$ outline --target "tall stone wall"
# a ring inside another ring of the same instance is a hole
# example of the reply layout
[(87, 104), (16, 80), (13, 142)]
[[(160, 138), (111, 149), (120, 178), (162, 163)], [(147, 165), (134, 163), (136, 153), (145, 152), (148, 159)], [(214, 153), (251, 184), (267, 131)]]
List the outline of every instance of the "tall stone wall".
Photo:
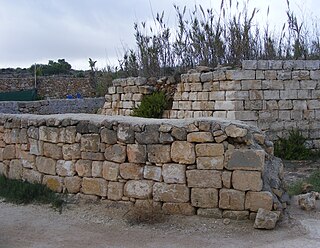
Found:
[(225, 121), (212, 118), (196, 120), (160, 120), (129, 117), (115, 117), (96, 115), (54, 115), (48, 116), (26, 115), (12, 115), (0, 114), (0, 173), (10, 178), (45, 184), (56, 192), (67, 192), (71, 194), (82, 194), (95, 196), (102, 199), (131, 202), (137, 204), (144, 204), (151, 200), (167, 213), (192, 215), (196, 214), (208, 216), (244, 219), (256, 213), (259, 208), (279, 210), (285, 208), (288, 198), (282, 186), (283, 167), (280, 161), (273, 157), (273, 145), (256, 127), (235, 121)]
[[(64, 76), (51, 76), (49, 77), (37, 77), (37, 87), (38, 95), (43, 98), (66, 98), (66, 94), (76, 95), (76, 93), (80, 93), (84, 97), (89, 97), (94, 96), (95, 92), (91, 85), (90, 86), (89, 78), (79, 78)], [(22, 77), (20, 78), (0, 78), (0, 92), (8, 92), (26, 90), (33, 89), (35, 86), (35, 79), (32, 77)]]
[[(273, 140), (286, 135), (293, 128), (301, 129), (308, 141), (311, 148), (320, 148), (320, 127), (319, 123), (320, 117), (320, 61), (289, 60), (285, 61), (262, 61), (243, 61), (241, 69), (220, 68), (209, 72), (185, 74), (181, 75), (181, 82), (177, 86), (173, 99), (172, 109), (165, 112), (163, 118), (183, 118), (218, 117), (243, 121), (257, 126), (264, 131), (267, 131), (269, 137)], [(115, 102), (111, 101), (105, 104), (105, 114), (126, 114), (131, 112), (129, 107), (126, 112), (116, 113), (107, 108)], [(109, 92), (107, 99), (112, 99), (114, 92)], [(123, 103), (120, 98), (118, 105)]]

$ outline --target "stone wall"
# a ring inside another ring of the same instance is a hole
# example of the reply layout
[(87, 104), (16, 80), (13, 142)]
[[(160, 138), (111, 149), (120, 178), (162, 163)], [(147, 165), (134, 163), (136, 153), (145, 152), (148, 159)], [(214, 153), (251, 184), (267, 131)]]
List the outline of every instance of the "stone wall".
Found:
[(47, 115), (51, 114), (74, 113), (97, 113), (97, 110), (102, 108), (104, 104), (104, 98), (100, 97), (101, 98), (94, 98), (72, 99), (56, 99), (37, 101), (0, 101), (0, 113), (15, 114), (32, 114)]
[[(179, 118), (218, 117), (243, 121), (257, 126), (264, 131), (267, 131), (268, 136), (273, 140), (286, 135), (293, 128), (298, 128), (302, 130), (311, 148), (320, 148), (320, 127), (319, 123), (320, 117), (320, 61), (289, 60), (285, 61), (243, 61), (241, 69), (220, 68), (207, 72), (193, 72), (181, 75), (181, 81), (177, 86), (173, 99), (172, 109), (165, 112), (164, 118)], [(105, 109), (104, 114), (116, 114), (129, 115), (132, 109), (132, 104), (125, 103), (126, 96), (131, 93), (127, 85), (121, 87), (113, 88), (106, 97)], [(116, 97), (118, 106), (122, 106), (126, 110), (119, 113), (113, 110)], [(128, 93), (121, 93), (125, 88)]]
[(143, 204), (151, 200), (167, 213), (191, 215), (195, 214), (207, 216), (243, 219), (254, 216), (259, 208), (279, 210), (285, 208), (288, 198), (282, 186), (283, 168), (281, 161), (273, 157), (273, 145), (256, 127), (235, 121), (230, 122), (211, 118), (195, 120), (167, 120), (145, 119), (130, 117), (116, 117), (97, 115), (76, 114), (43, 116), (31, 115), (14, 115), (0, 114), (0, 173), (10, 178), (19, 179), (45, 184), (56, 192), (67, 192), (71, 194), (84, 194), (114, 201), (122, 201)]
[[(89, 97), (93, 96), (95, 92), (89, 82), (89, 78), (79, 78), (64, 76), (52, 76), (48, 77), (37, 77), (37, 87), (38, 95), (42, 98), (66, 98), (66, 94), (76, 95), (76, 93), (80, 93), (84, 97)], [(0, 78), (0, 92), (8, 92), (26, 90), (33, 89), (35, 84), (34, 81), (34, 77), (22, 77), (20, 78)]]

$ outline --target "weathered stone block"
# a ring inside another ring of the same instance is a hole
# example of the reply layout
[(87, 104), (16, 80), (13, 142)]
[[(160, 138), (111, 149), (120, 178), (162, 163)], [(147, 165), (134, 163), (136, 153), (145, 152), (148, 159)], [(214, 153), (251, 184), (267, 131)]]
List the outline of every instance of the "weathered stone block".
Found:
[(39, 156), (43, 155), (43, 141), (40, 141), (33, 139), (30, 138), (29, 140), (30, 146), (30, 154), (37, 155)]
[(147, 147), (148, 161), (152, 163), (167, 163), (171, 162), (171, 149), (170, 145), (147, 145)]
[(11, 179), (21, 179), (22, 175), (22, 168), (23, 170), (22, 164), (20, 160), (14, 159), (15, 160), (11, 160), (9, 166), (8, 177)]
[(213, 137), (211, 133), (212, 132), (195, 132), (193, 133), (189, 133), (187, 136), (187, 141), (189, 142), (200, 143), (209, 142), (213, 142)]
[(222, 210), (221, 210), (218, 208), (199, 208), (197, 211), (197, 215), (209, 218), (221, 219), (222, 217)]
[(224, 165), (224, 156), (220, 156), (216, 157), (198, 157), (197, 160), (197, 169), (205, 169), (203, 170), (213, 169), (222, 170)]
[(117, 133), (116, 131), (105, 128), (104, 127), (101, 131), (101, 142), (103, 142), (107, 144), (116, 144), (117, 142)]
[(135, 137), (138, 143), (141, 144), (155, 144), (159, 142), (159, 125), (149, 125), (145, 127), (145, 131), (140, 133), (136, 133)]
[(223, 216), (223, 218), (227, 218), (235, 220), (245, 220), (249, 219), (249, 211), (236, 211), (226, 210), (224, 211), (223, 212), (222, 218)]
[(62, 151), (62, 147), (57, 145), (58, 144), (44, 142), (43, 145), (43, 152), (44, 156), (55, 159), (61, 159), (63, 158)]
[(49, 158), (39, 156), (37, 157), (36, 158), (36, 167), (38, 171), (45, 174), (56, 175), (56, 160)]
[(64, 180), (64, 182), (67, 193), (76, 194), (74, 193), (79, 193), (80, 191), (82, 181), (83, 180), (79, 177), (73, 176), (75, 177), (66, 177)]
[(232, 174), (232, 184), (233, 188), (239, 190), (246, 191), (250, 190), (251, 191), (261, 191), (262, 189), (263, 184), (261, 176), (261, 172), (254, 171), (250, 171), (235, 170)]
[(174, 139), (171, 134), (167, 133), (162, 133), (162, 132), (160, 133), (159, 142), (162, 144), (171, 144), (174, 140)]
[(265, 152), (262, 150), (239, 149), (230, 152), (232, 153), (225, 156), (228, 157), (227, 160), (226, 168), (230, 170), (251, 170), (262, 171), (264, 167), (265, 159)]
[(23, 179), (31, 183), (41, 183), (42, 181), (42, 174), (37, 171), (30, 169), (23, 169), (22, 178)]
[(225, 132), (227, 135), (228, 136), (233, 138), (242, 137), (246, 136), (247, 134), (247, 129), (242, 128), (238, 127), (235, 125), (232, 124), (230, 125), (225, 128)]
[(171, 202), (175, 203), (182, 202), (188, 202), (190, 199), (190, 191), (188, 187), (184, 185), (173, 184), (159, 183), (155, 183), (153, 187), (153, 199), (156, 201)]
[(153, 182), (151, 181), (145, 180), (141, 180), (137, 181), (135, 180), (131, 180), (127, 182), (126, 183), (124, 187), (124, 195), (128, 197), (131, 197), (139, 199), (148, 199), (151, 197), (152, 191)]
[(63, 188), (63, 178), (57, 176), (53, 176), (45, 175), (43, 178), (43, 184), (44, 184), (50, 189), (53, 191), (60, 193), (62, 192)]
[(215, 157), (220, 156), (224, 154), (224, 148), (223, 144), (197, 144), (195, 148), (197, 157)]
[(123, 163), (121, 164), (120, 165), (120, 176), (125, 179), (134, 179), (139, 180), (137, 179), (142, 179), (143, 173), (143, 166), (139, 165), (141, 164), (129, 163)]
[(96, 152), (81, 152), (81, 159), (88, 160), (104, 161), (105, 160), (104, 153)]
[(210, 170), (188, 170), (186, 173), (187, 179), (187, 183), (188, 187), (211, 188), (221, 188), (222, 186), (221, 173), (220, 171)]
[(216, 208), (218, 205), (218, 190), (213, 188), (192, 188), (191, 191), (191, 202), (192, 206), (204, 208)]
[(230, 171), (223, 171), (222, 174), (222, 183), (224, 188), (231, 188), (231, 182), (232, 172)]
[(102, 177), (103, 166), (103, 162), (101, 161), (93, 161), (92, 164), (92, 177)]
[(75, 165), (73, 161), (58, 160), (57, 163), (56, 167), (56, 171), (59, 176), (74, 176), (75, 174)]
[(5, 160), (10, 160), (15, 158), (16, 156), (16, 150), (15, 145), (6, 145), (3, 150), (2, 159)]
[(63, 159), (66, 160), (73, 160), (81, 158), (80, 144), (76, 143), (75, 144), (65, 145), (62, 146), (62, 151)]
[(32, 126), (28, 128), (27, 133), (28, 137), (34, 139), (38, 140), (39, 138), (39, 128), (37, 128), (33, 126)]
[(196, 211), (194, 207), (192, 207), (190, 203), (164, 203), (162, 207), (162, 209), (165, 214), (180, 215), (194, 215)]
[(0, 175), (3, 175), (7, 177), (8, 171), (8, 166), (5, 164), (1, 162), (0, 163)]
[(171, 134), (176, 140), (186, 140), (187, 136), (187, 132), (186, 129), (177, 127), (173, 127)]
[(273, 197), (271, 193), (266, 191), (262, 192), (252, 192), (248, 191), (246, 195), (245, 205), (245, 209), (256, 212), (260, 208), (267, 210), (272, 210), (273, 204)]
[(42, 141), (54, 143), (58, 143), (59, 141), (60, 132), (59, 128), (53, 127), (41, 126), (39, 129), (39, 139)]
[(88, 160), (78, 160), (75, 165), (75, 169), (77, 173), (80, 177), (91, 177), (92, 175), (92, 161)]
[(118, 127), (117, 136), (119, 141), (125, 143), (134, 143), (135, 137), (135, 135), (134, 130), (130, 128), (130, 126), (123, 125), (119, 125)]
[(144, 169), (144, 178), (147, 179), (148, 179), (156, 181), (161, 181), (162, 177), (162, 168), (157, 166), (145, 166)]
[(255, 221), (254, 226), (254, 228), (261, 229), (274, 229), (277, 222), (279, 218), (279, 213), (270, 211), (260, 208), (258, 211)]
[(108, 160), (114, 162), (122, 163), (125, 162), (126, 158), (126, 146), (118, 144), (114, 144), (116, 145), (107, 145), (105, 151), (104, 155), (105, 155), (106, 160)]
[(132, 144), (128, 144), (127, 147), (127, 151), (128, 161), (131, 163), (145, 163), (146, 161), (146, 153), (147, 155), (146, 149), (146, 145)]
[(162, 169), (162, 173), (163, 179), (165, 183), (186, 183), (186, 166), (182, 164), (164, 164)]
[(108, 195), (107, 193), (108, 199), (118, 201), (122, 200), (123, 194), (124, 183), (118, 182), (109, 182), (108, 187)]
[(81, 151), (92, 152), (99, 152), (100, 136), (101, 135), (95, 134), (83, 134), (81, 137)]
[(82, 183), (82, 187), (81, 189), (84, 194), (95, 195), (105, 197), (107, 196), (107, 191), (108, 183), (106, 180), (99, 178), (83, 178)]
[(28, 152), (24, 151), (20, 151), (20, 157), (22, 164), (23, 167), (26, 168), (34, 168), (35, 166), (36, 156), (31, 154)]
[(236, 210), (244, 210), (245, 198), (245, 192), (240, 191), (232, 189), (221, 189), (219, 193), (219, 208), (223, 209)]
[(191, 164), (195, 163), (195, 155), (194, 144), (190, 143), (186, 141), (176, 141), (172, 143), (171, 150), (171, 156), (173, 161), (178, 163), (185, 164)]
[(104, 179), (111, 181), (117, 181), (117, 180), (119, 173), (119, 164), (107, 161), (106, 160), (103, 164), (103, 169), (102, 174)]

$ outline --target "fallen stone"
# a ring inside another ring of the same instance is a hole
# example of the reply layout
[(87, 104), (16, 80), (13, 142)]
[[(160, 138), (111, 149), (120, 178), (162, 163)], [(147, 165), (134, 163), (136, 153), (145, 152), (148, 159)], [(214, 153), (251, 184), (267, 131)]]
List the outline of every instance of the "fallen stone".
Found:
[(304, 210), (309, 211), (315, 208), (316, 206), (316, 195), (312, 192), (313, 193), (309, 193), (298, 195), (298, 203), (300, 207)]
[(259, 229), (267, 229), (269, 230), (274, 229), (277, 222), (279, 218), (279, 213), (275, 212), (274, 212), (260, 208), (258, 211), (255, 221), (254, 226), (254, 228)]

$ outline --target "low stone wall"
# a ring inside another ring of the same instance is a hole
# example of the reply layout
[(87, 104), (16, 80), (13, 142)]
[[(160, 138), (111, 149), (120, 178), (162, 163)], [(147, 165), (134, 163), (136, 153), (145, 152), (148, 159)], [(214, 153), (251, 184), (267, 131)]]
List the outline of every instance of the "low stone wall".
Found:
[(78, 115), (74, 114), (45, 116), (29, 115), (14, 115), (0, 114), (0, 173), (10, 178), (19, 179), (45, 184), (56, 192), (67, 192), (73, 194), (93, 195), (107, 200), (133, 202), (137, 204), (143, 204), (151, 200), (167, 213), (191, 215), (195, 214), (207, 216), (243, 219), (254, 216), (259, 208), (280, 210), (287, 206), (288, 196), (283, 189), (282, 181), (283, 175), (283, 167), (280, 160), (273, 157), (273, 145), (256, 127), (235, 121), (230, 122), (212, 118), (193, 120), (167, 120), (145, 119), (130, 117), (114, 117), (98, 115)]
[(7, 101), (0, 102), (0, 113), (13, 114), (34, 114), (45, 115), (52, 114), (75, 113), (97, 113), (97, 110), (102, 108), (104, 104), (104, 98), (94, 98), (72, 99), (57, 99), (37, 101), (11, 101), (5, 102)]

